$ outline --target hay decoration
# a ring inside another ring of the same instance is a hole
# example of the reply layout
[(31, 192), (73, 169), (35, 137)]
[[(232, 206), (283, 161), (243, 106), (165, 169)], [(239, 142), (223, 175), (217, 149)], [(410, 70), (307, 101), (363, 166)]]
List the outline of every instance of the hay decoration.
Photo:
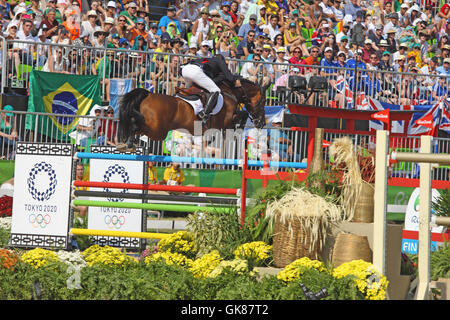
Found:
[(348, 220), (352, 220), (357, 202), (356, 201), (359, 197), (361, 191), (363, 180), (361, 175), (360, 166), (358, 159), (354, 151), (352, 140), (348, 137), (343, 137), (334, 140), (329, 148), (329, 157), (334, 160), (335, 167), (343, 171), (342, 182), (342, 190), (340, 198), (346, 212)]
[(336, 223), (342, 221), (343, 213), (343, 208), (338, 204), (327, 200), (321, 196), (312, 193), (304, 188), (293, 188), (280, 199), (271, 202), (267, 205), (266, 216), (269, 220), (272, 226), (277, 215), (281, 223), (287, 224), (292, 238), (294, 231), (292, 225), (295, 219), (301, 220), (301, 225), (305, 234), (309, 234), (311, 238), (309, 245), (311, 251), (314, 244), (318, 243), (321, 249), (325, 241), (327, 232), (326, 231), (330, 223)]

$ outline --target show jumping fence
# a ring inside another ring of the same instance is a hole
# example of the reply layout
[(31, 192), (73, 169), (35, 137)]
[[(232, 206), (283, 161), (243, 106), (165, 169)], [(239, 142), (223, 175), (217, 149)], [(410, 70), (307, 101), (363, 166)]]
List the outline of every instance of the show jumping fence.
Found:
[[(418, 285), (415, 298), (419, 300), (431, 299), (430, 282), (431, 221), (432, 222), (431, 214), (432, 164), (438, 163), (446, 165), (450, 165), (450, 154), (442, 154), (438, 155), (433, 152), (432, 143), (433, 137), (429, 136), (422, 136), (420, 153), (392, 152), (389, 151), (389, 132), (384, 130), (378, 130), (376, 138), (377, 143), (376, 156), (376, 168), (374, 204), (374, 228), (373, 263), (383, 275), (385, 274), (386, 266), (386, 220), (387, 198), (387, 185), (388, 169), (391, 163), (396, 161), (415, 162), (420, 162), (421, 169), (420, 182), (420, 200), (419, 212), (420, 216), (419, 227), (418, 278)], [(434, 218), (434, 224), (450, 226), (450, 218), (440, 217)]]

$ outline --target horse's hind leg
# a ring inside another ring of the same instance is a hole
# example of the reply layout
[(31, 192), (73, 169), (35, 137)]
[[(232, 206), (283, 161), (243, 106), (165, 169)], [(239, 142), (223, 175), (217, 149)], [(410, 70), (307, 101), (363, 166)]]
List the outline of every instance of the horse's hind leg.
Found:
[(131, 132), (126, 142), (125, 143), (121, 143), (117, 145), (116, 149), (121, 152), (129, 152), (133, 153), (135, 152), (139, 142), (136, 136), (136, 134), (138, 131), (138, 126), (136, 125), (136, 121), (134, 117), (130, 118), (131, 124)]

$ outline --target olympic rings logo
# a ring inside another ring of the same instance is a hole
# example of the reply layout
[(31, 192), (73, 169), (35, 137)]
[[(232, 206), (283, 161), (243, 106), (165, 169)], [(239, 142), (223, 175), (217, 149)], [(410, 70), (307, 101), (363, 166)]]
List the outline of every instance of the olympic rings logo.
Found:
[(46, 214), (47, 215), (37, 214), (37, 215), (32, 213), (31, 215), (30, 213), (28, 220), (31, 225), (35, 228), (39, 228), (40, 227), (42, 229), (46, 228), (49, 223), (51, 222), (51, 218), (50, 215)]
[[(130, 179), (128, 174), (124, 167), (117, 164), (111, 166), (109, 166), (104, 175), (104, 182), (111, 182), (111, 178), (114, 176), (119, 176), (119, 179), (120, 177), (122, 183), (129, 183)], [(108, 201), (115, 202), (121, 202), (125, 199), (121, 198), (108, 198), (107, 197)], [(121, 193), (128, 193), (128, 189), (122, 189)], [(111, 192), (109, 188), (104, 188), (105, 193), (106, 192)]]
[(111, 215), (106, 215), (104, 219), (105, 224), (106, 224), (109, 229), (120, 229), (125, 223), (125, 218), (123, 215), (119, 216), (114, 215), (110, 216)]
[[(27, 180), (28, 190), (32, 197), (36, 200), (40, 201), (49, 200), (51, 196), (55, 193), (56, 189), (57, 182), (55, 170), (54, 170), (51, 165), (43, 161), (42, 162), (35, 164), (33, 168), (30, 170), (29, 177)], [(48, 174), (49, 183), (48, 188), (44, 191), (38, 190), (36, 187), (35, 181), (37, 177), (40, 173)]]

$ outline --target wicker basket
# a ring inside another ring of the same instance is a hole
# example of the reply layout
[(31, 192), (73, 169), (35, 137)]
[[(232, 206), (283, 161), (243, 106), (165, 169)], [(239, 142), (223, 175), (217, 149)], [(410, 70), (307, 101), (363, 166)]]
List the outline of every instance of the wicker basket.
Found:
[(354, 215), (351, 222), (357, 222), (372, 223), (374, 220), (374, 185), (363, 181), (360, 194), (357, 200), (357, 203), (355, 209)]
[(351, 261), (360, 259), (368, 262), (372, 262), (372, 251), (369, 244), (367, 236), (362, 236), (351, 234), (344, 233), (340, 233), (337, 237), (334, 245), (332, 259), (332, 263), (334, 267), (337, 267), (343, 263)]
[(290, 232), (288, 223), (280, 221), (279, 215), (275, 216), (274, 226), (273, 249), (274, 263), (275, 267), (282, 268), (296, 260), (303, 257), (307, 257), (311, 259), (319, 259), (321, 252), (321, 248), (320, 239), (323, 237), (320, 230), (318, 238), (314, 243), (311, 243), (311, 235), (302, 226), (305, 217), (292, 219), (289, 223), (292, 229), (292, 233)]

